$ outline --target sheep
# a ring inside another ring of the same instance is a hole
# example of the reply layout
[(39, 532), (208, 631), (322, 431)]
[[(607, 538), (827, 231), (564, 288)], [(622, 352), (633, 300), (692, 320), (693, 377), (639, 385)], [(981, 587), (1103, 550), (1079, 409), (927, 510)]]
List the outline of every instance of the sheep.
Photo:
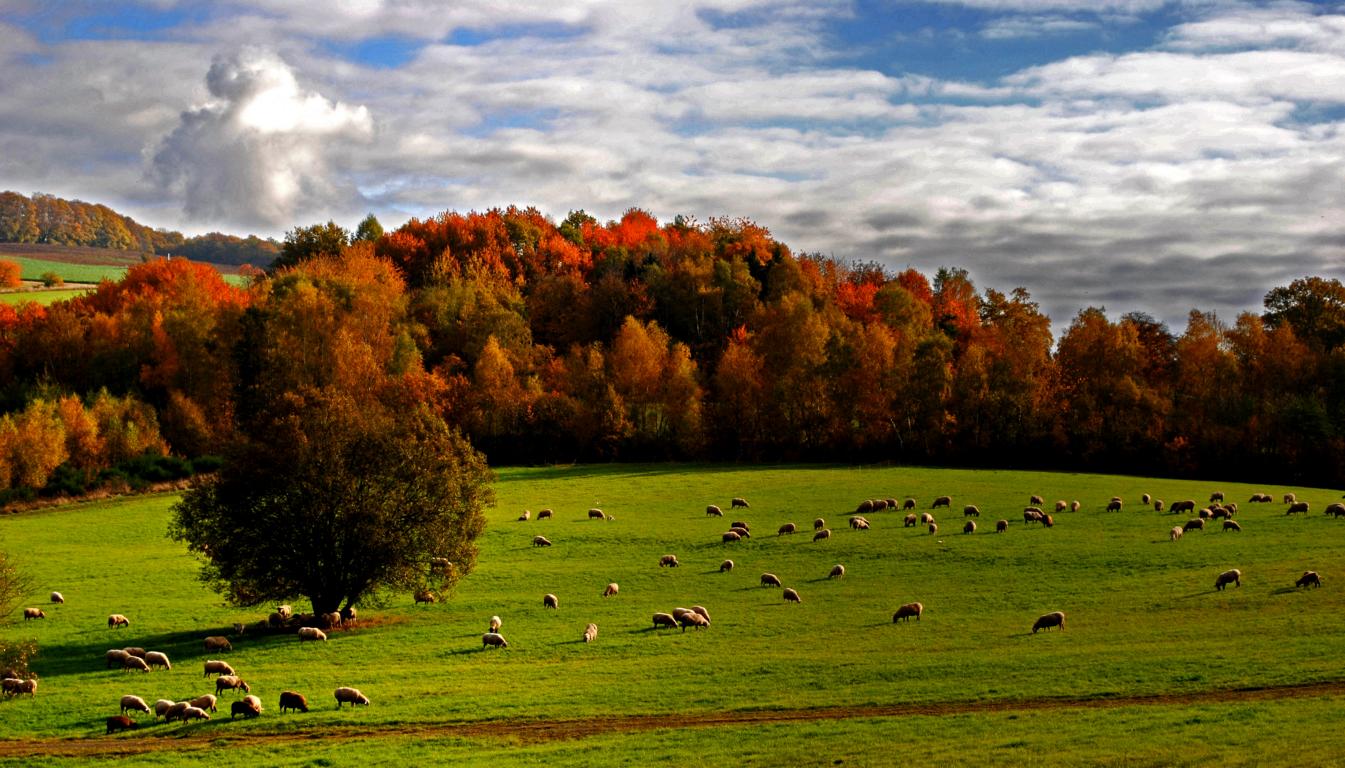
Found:
[(306, 640), (311, 641), (319, 641), (326, 642), (328, 638), (325, 632), (319, 628), (306, 626), (298, 628), (298, 641), (301, 643)]
[(922, 513), (919, 519), (919, 525), (927, 525), (935, 522), (933, 515), (927, 512), (926, 513)]
[(38, 684), (37, 678), (30, 679), (6, 678), (0, 682), (0, 686), (6, 694), (16, 696), (26, 693), (35, 698), (35, 694)]
[(498, 633), (502, 625), (502, 619), (497, 615), (491, 617), (488, 624), (490, 633)]
[(710, 617), (707, 610), (702, 606), (695, 605), (691, 606), (691, 610), (705, 619), (707, 626), (710, 622)]
[(120, 700), (120, 710), (123, 715), (130, 711), (138, 711), (146, 713), (151, 713), (151, 708), (141, 697), (133, 695), (123, 695)]
[(543, 596), (543, 607), (545, 608), (558, 609), (558, 599), (556, 595), (548, 593)]
[(108, 627), (112, 628), (129, 627), (130, 622), (128, 618), (121, 614), (110, 614), (107, 620)]
[(28, 607), (24, 609), (24, 617), (25, 621), (36, 619), (45, 619), (46, 615), (44, 611), (38, 608), (32, 607)]
[(902, 511), (914, 510), (916, 508), (917, 504), (916, 500), (911, 497), (907, 497), (904, 501), (902, 505)]
[(287, 620), (277, 612), (272, 612), (262, 624), (265, 627), (275, 629), (283, 627)]
[(63, 595), (57, 591), (52, 591), (49, 598), (51, 603), (56, 604), (64, 604), (65, 601)]
[(220, 636), (209, 636), (204, 639), (204, 649), (206, 652), (215, 651), (231, 651), (232, 647), (231, 642), (226, 637)]
[(1193, 500), (1181, 500), (1183, 501), (1174, 502), (1169, 508), (1170, 513), (1175, 514), (1186, 512), (1194, 512), (1196, 508), (1196, 502)]
[(688, 612), (677, 618), (679, 623), (684, 633), (688, 626), (692, 626), (699, 630), (705, 627), (709, 626), (709, 621), (704, 617), (694, 612)]
[(1183, 537), (1184, 529), (1182, 526), (1175, 526), (1170, 530), (1169, 535), (1170, 541), (1174, 542), (1179, 540)]
[(1328, 505), (1325, 509), (1325, 514), (1329, 516), (1340, 517), (1345, 516), (1345, 504), (1338, 502)]
[(825, 528), (821, 530), (816, 532), (813, 538), (813, 541), (825, 540), (831, 538), (831, 530), (829, 529)]
[(1023, 513), (1024, 523), (1027, 524), (1034, 522), (1040, 522), (1043, 516), (1042, 512), (1039, 508), (1033, 507), (1026, 507)]
[(1216, 502), (1223, 502), (1225, 498), (1224, 493), (1220, 491), (1216, 491), (1211, 494), (1209, 500), (1211, 503)]
[(342, 617), (339, 611), (334, 611), (322, 614), (318, 618), (320, 622), (320, 626), (325, 629), (338, 628), (342, 625)]
[(742, 538), (739, 533), (732, 531), (722, 533), (721, 539), (723, 543), (730, 543), (739, 542)]
[(106, 668), (121, 668), (128, 654), (123, 649), (110, 649), (105, 653)]
[(1073, 500), (1070, 505), (1070, 512), (1078, 512), (1081, 508), (1081, 503), (1077, 500)]
[(1222, 526), (1222, 531), (1231, 531), (1240, 532), (1241, 528), (1239, 523), (1230, 519), (1224, 519)]
[(1198, 516), (1202, 519), (1206, 519), (1207, 520), (1211, 518), (1212, 514), (1211, 510), (1207, 508), (1203, 508), (1198, 512)]
[(259, 713), (263, 711), (263, 705), (260, 697), (253, 695), (247, 695), (241, 700), (255, 709), (255, 711)]
[(996, 524), (996, 532), (999, 533), (1006, 532), (1008, 527), (1008, 520), (1004, 519), (999, 519)]
[(532, 538), (532, 547), (549, 547), (553, 545), (551, 541), (544, 536), (539, 535)]
[(165, 716), (168, 711), (176, 704), (173, 700), (161, 699), (156, 701), (154, 708), (155, 719)]
[(730, 559), (726, 559), (720, 564), (719, 568), (719, 572), (723, 573), (731, 571), (734, 567), (734, 561)]
[(453, 566), (451, 561), (447, 558), (441, 557), (435, 557), (430, 559), (430, 568), (431, 572), (440, 571), (447, 571), (451, 570)]
[(133, 720), (123, 715), (106, 717), (106, 729), (105, 734), (109, 735), (119, 731), (138, 728), (138, 724)]
[(731, 508), (750, 508), (750, 504), (743, 497), (736, 497), (731, 500)]
[(1305, 571), (1301, 577), (1295, 583), (1295, 587), (1306, 587), (1310, 586), (1320, 588), (1321, 584), (1320, 576), (1314, 571)]
[(354, 606), (349, 606), (342, 610), (341, 614), (343, 618), (343, 625), (348, 626), (353, 626), (357, 623), (358, 615), (357, 608)]
[(774, 574), (768, 572), (762, 574), (760, 578), (760, 586), (778, 587), (782, 586), (780, 579)]
[(938, 527), (936, 523), (930, 523), (927, 530), (929, 535), (936, 535), (938, 531)]
[(1211, 519), (1227, 519), (1232, 517), (1231, 511), (1227, 508), (1219, 505), (1216, 505), (1210, 508), (1210, 515)]
[(1121, 511), (1124, 503), (1119, 499), (1114, 499), (1109, 502), (1106, 508), (1106, 512)]
[(968, 505), (964, 507), (964, 517), (968, 517), (973, 516), (978, 517), (980, 516), (980, 512), (978, 507), (974, 505)]
[(833, 579), (842, 578), (845, 574), (845, 570), (844, 566), (840, 564), (837, 564), (831, 568), (828, 578)]
[(210, 715), (201, 708), (189, 706), (182, 712), (182, 721), (199, 720), (211, 720)]
[(196, 707), (206, 711), (217, 712), (217, 697), (212, 694), (204, 694), (193, 699), (188, 702), (191, 707)]
[(878, 499), (874, 501), (873, 512), (882, 511), (889, 508), (895, 509), (896, 505), (894, 499)]
[(186, 709), (190, 707), (190, 703), (186, 701), (174, 703), (164, 712), (163, 718), (165, 722), (170, 722), (181, 719)]
[(664, 554), (659, 561), (659, 567), (678, 567), (679, 563), (676, 556), (673, 554)]
[(1291, 504), (1286, 511), (1286, 515), (1291, 515), (1296, 513), (1300, 513), (1304, 514), (1308, 513), (1310, 505), (1305, 501), (1303, 502), (1296, 502)]
[(212, 674), (223, 675), (234, 675), (235, 671), (227, 662), (220, 660), (206, 660), (203, 666), (204, 668), (203, 677), (207, 677)]
[(707, 516), (723, 517), (723, 513), (720, 507), (712, 504), (707, 506), (706, 511)]
[(1238, 504), (1235, 502), (1226, 502), (1223, 506), (1228, 512), (1230, 517), (1236, 516), (1238, 509)]
[(1205, 520), (1198, 518), (1193, 518), (1183, 525), (1183, 530), (1187, 531), (1196, 530), (1204, 530), (1205, 524)]
[(415, 591), (413, 595), (413, 600), (415, 604), (435, 604), (438, 600), (437, 595), (432, 591), (426, 588), (422, 588)]
[(1030, 496), (1029, 504), (1039, 506), (1045, 504), (1043, 497), (1034, 494)]
[(537, 520), (551, 519), (553, 515), (553, 510), (549, 508), (546, 508), (539, 511), (537, 515)]
[(604, 590), (602, 594), (603, 597), (610, 597), (618, 594), (619, 590), (619, 585), (616, 583), (609, 583)]
[(802, 600), (799, 594), (793, 588), (785, 588), (782, 593), (783, 597), (786, 602), (801, 603)]
[(278, 605), (276, 611), (281, 617), (281, 618), (287, 621), (293, 617), (293, 611), (290, 605)]
[(910, 513), (903, 518), (903, 527), (915, 527), (918, 522), (918, 518), (916, 514)]
[(683, 617), (688, 614), (695, 613), (692, 609), (684, 607), (676, 607), (671, 610), (671, 615), (680, 622)]
[(1264, 494), (1258, 492), (1252, 494), (1247, 503), (1261, 503), (1263, 498)]
[(496, 648), (508, 648), (507, 640), (498, 632), (488, 632), (483, 634), (482, 639), (482, 644), (483, 648), (491, 647)]
[(586, 643), (591, 643), (596, 639), (598, 632), (597, 624), (592, 623), (588, 623), (583, 634), (583, 641)]
[(154, 651), (146, 653), (145, 660), (150, 667), (162, 666), (167, 670), (172, 670), (171, 662), (165, 653)]
[(1047, 528), (1052, 528), (1054, 525), (1054, 518), (1048, 514), (1044, 514), (1041, 519), (1043, 526)]
[(870, 530), (870, 523), (866, 518), (860, 517), (852, 517), (849, 522), (852, 529), (859, 530)]
[(516, 520), (520, 522), (525, 522), (531, 520), (531, 514), (530, 510), (524, 510), (522, 514)]
[(826, 524), (824, 518), (818, 517), (813, 522), (813, 527), (815, 531), (825, 528)]
[(923, 612), (923, 605), (919, 602), (902, 605), (893, 615), (893, 624), (900, 620), (908, 621), (913, 616), (919, 623)]
[(309, 711), (306, 699), (302, 694), (294, 691), (284, 691), (280, 694), (279, 701), (279, 710), (282, 714), (289, 710), (295, 710), (306, 713)]
[(1297, 501), (1295, 493), (1290, 492), (1283, 495), (1283, 503), (1288, 504), (1292, 504)]
[(140, 657), (128, 655), (123, 662), (123, 669), (127, 670), (131, 669), (148, 673), (150, 670), (148, 663)]
[(1057, 611), (1043, 615), (1036, 620), (1032, 628), (1033, 635), (1039, 630), (1044, 629), (1048, 631), (1052, 627), (1059, 627), (1062, 632), (1065, 624), (1065, 613)]
[(1068, 507), (1068, 503), (1064, 500), (1056, 500), (1054, 507), (1054, 513), (1060, 513), (1065, 511)]
[(747, 535), (750, 531), (750, 527), (745, 521), (735, 521), (731, 523), (731, 529), (738, 529), (745, 539), (751, 537)]
[(969, 520), (964, 524), (963, 531), (964, 534), (970, 534), (974, 533), (977, 527), (975, 521)]
[(1159, 512), (1163, 511), (1164, 505), (1164, 501), (1160, 499), (1156, 499), (1153, 501), (1153, 505), (1155, 512)]
[(246, 719), (251, 719), (259, 716), (260, 711), (253, 708), (248, 701), (239, 700), (231, 703), (230, 718), (232, 721), (236, 716), (241, 715)]
[(142, 648), (138, 647), (127, 647), (122, 649), (129, 655), (138, 657), (143, 659), (146, 655), (146, 651)]
[(778, 536), (789, 534), (794, 534), (797, 530), (797, 526), (791, 522), (780, 526), (777, 532)]
[(1152, 501), (1151, 495), (1147, 493), (1144, 493), (1141, 498), (1141, 503), (1146, 506), (1150, 505)]
[(653, 616), (653, 625), (655, 629), (662, 627), (676, 627), (678, 623), (675, 617), (667, 613), (655, 613)]
[(931, 509), (943, 507), (951, 507), (951, 496), (941, 496), (934, 499)]
[(874, 500), (865, 500), (856, 507), (855, 513), (860, 514), (872, 512), (874, 511)]
[(250, 687), (247, 683), (237, 676), (233, 675), (220, 675), (216, 680), (216, 693), (217, 695), (226, 690), (241, 690), (246, 693), (250, 693)]
[(601, 509), (593, 508), (588, 510), (588, 519), (606, 520), (606, 514)]
[(1240, 587), (1241, 581), (1241, 573), (1239, 569), (1232, 569), (1222, 573), (1217, 576), (1215, 584), (1216, 590), (1223, 591), (1228, 583), (1234, 583), (1236, 587)]

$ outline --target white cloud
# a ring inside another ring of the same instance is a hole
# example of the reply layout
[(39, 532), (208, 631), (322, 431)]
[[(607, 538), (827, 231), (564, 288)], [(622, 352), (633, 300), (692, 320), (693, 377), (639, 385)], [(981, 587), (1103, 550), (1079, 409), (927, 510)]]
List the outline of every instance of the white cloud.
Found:
[(1099, 23), (1060, 15), (1028, 15), (999, 17), (987, 23), (980, 31), (981, 36), (988, 39), (1024, 39), (1077, 33), (1097, 29)]

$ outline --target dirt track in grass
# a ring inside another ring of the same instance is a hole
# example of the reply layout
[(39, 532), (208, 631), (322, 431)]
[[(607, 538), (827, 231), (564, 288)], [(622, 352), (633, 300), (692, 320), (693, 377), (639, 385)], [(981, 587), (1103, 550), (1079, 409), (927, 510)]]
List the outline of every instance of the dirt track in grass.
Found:
[[(355, 723), (334, 727), (328, 725), (300, 731), (228, 733), (223, 721), (189, 726), (153, 727), (112, 736), (0, 741), (0, 759), (52, 757), (110, 758), (156, 752), (184, 752), (220, 748), (224, 746), (257, 747), (346, 739), (373, 739), (411, 737), (419, 739), (456, 738), (529, 742), (581, 739), (596, 736), (654, 730), (748, 726), (795, 722), (902, 717), (935, 717), (973, 714), (1132, 707), (1219, 704), (1310, 697), (1345, 695), (1345, 680), (1301, 684), (1174, 694), (1121, 696), (1104, 698), (1051, 698), (973, 702), (934, 702), (870, 706), (593, 717), (578, 719), (529, 720), (499, 720), (413, 724), (367, 727)], [(286, 715), (289, 723), (303, 715)]]

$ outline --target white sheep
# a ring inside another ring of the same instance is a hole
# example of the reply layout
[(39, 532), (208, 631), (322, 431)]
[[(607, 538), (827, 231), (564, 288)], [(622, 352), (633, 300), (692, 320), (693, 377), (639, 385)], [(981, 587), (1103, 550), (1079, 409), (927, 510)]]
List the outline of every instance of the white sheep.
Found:
[(130, 623), (128, 618), (121, 614), (110, 614), (107, 620), (108, 627), (111, 628), (128, 627)]
[(688, 626), (694, 627), (698, 630), (709, 626), (709, 621), (703, 616), (697, 613), (688, 611), (677, 619), (682, 628), (683, 633)]
[(200, 708), (192, 706), (187, 706), (181, 714), (181, 718), (184, 722), (194, 720), (211, 720), (210, 716), (207, 712)]
[(216, 694), (219, 694), (226, 690), (241, 690), (246, 693), (250, 693), (250, 686), (244, 681), (236, 675), (221, 675), (216, 680)]
[(675, 617), (667, 613), (655, 613), (653, 616), (653, 624), (654, 628), (665, 627), (676, 627), (678, 623)]
[(1183, 526), (1174, 526), (1169, 533), (1170, 541), (1176, 541), (1182, 538), (1184, 531)]
[(288, 605), (277, 606), (276, 613), (278, 613), (283, 620), (287, 621), (292, 618), (293, 614), (292, 606)]
[(246, 695), (241, 701), (253, 709), (256, 713), (260, 713), (263, 711), (263, 707), (261, 699), (255, 695)]
[(845, 573), (845, 569), (843, 565), (837, 564), (830, 570), (829, 577), (830, 578), (834, 579), (843, 577)]
[(483, 647), (498, 647), (507, 648), (508, 644), (501, 634), (494, 632), (483, 633), (482, 639)]
[(152, 651), (145, 654), (145, 661), (149, 667), (161, 666), (168, 670), (172, 669), (169, 659), (165, 653)]
[(710, 622), (710, 617), (707, 610), (702, 606), (692, 605), (691, 610), (705, 619), (707, 626)]
[(204, 664), (204, 670), (203, 677), (207, 677), (212, 674), (225, 675), (234, 675), (235, 671), (227, 662), (219, 660), (207, 660)]
[(491, 617), (489, 621), (489, 631), (492, 633), (498, 633), (502, 623), (501, 618), (497, 615)]
[(65, 601), (63, 596), (59, 591), (54, 591), (50, 593), (50, 602), (54, 604), (64, 604)]
[(800, 596), (793, 588), (785, 588), (783, 591), (783, 597), (786, 602), (801, 603), (802, 601)]
[(769, 573), (763, 573), (760, 578), (760, 584), (763, 586), (777, 587), (781, 586), (781, 582), (777, 575), (767, 572)]
[(734, 561), (730, 559), (726, 559), (720, 564), (719, 571), (722, 573), (731, 571), (734, 567)]
[(602, 596), (605, 597), (609, 597), (618, 594), (619, 586), (617, 583), (609, 583), (605, 589)]
[(123, 661), (123, 669), (132, 669), (148, 673), (150, 670), (148, 663), (140, 657), (128, 655)]
[(597, 638), (598, 630), (597, 625), (593, 623), (588, 623), (583, 634), (583, 641), (586, 643), (590, 643)]
[(831, 530), (828, 528), (823, 528), (814, 534), (813, 541), (825, 540), (831, 538)]
[(120, 710), (122, 714), (132, 711), (138, 711), (146, 713), (151, 713), (151, 708), (141, 697), (133, 695), (126, 695), (121, 697), (120, 702)]
[(156, 700), (153, 710), (156, 719), (162, 717), (174, 706), (176, 702), (165, 699)]
[(298, 631), (298, 638), (301, 643), (306, 640), (327, 642), (327, 636), (325, 632), (315, 627), (301, 627)]
[(166, 710), (163, 717), (166, 722), (183, 719), (183, 714), (191, 705), (186, 701), (174, 703)]
[(321, 621), (329, 628), (340, 627), (342, 623), (342, 618), (339, 611), (335, 611), (333, 612), (325, 613), (320, 616)]
[(44, 611), (38, 608), (32, 607), (26, 607), (23, 612), (25, 621), (35, 619), (45, 619), (46, 615)]
[(518, 521), (522, 522), (531, 520), (531, 512), (528, 510), (524, 510), (524, 512), (518, 517)]
[(204, 694), (189, 701), (190, 706), (213, 712), (217, 712), (217, 697), (212, 694)]
[(208, 652), (220, 650), (225, 651), (231, 651), (232, 647), (231, 643), (225, 636), (209, 636), (204, 639), (204, 650)]
[(349, 703), (353, 706), (358, 704), (367, 706), (370, 702), (368, 698), (357, 689), (350, 687), (338, 687), (334, 694), (339, 708), (345, 703)]
[(545, 595), (544, 594), (543, 603), (544, 608), (558, 609), (558, 599), (556, 595), (549, 593)]

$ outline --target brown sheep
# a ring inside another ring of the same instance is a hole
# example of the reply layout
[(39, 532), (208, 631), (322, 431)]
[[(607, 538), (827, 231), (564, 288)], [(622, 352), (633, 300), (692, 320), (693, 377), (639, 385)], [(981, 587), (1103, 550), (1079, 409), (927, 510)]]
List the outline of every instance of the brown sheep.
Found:
[(792, 588), (785, 588), (782, 593), (783, 597), (786, 602), (801, 603), (802, 600), (799, 594)]
[(112, 628), (129, 627), (130, 622), (128, 618), (121, 614), (110, 614), (107, 620), (108, 627)]
[(1219, 574), (1216, 579), (1215, 588), (1222, 592), (1228, 583), (1233, 583), (1239, 588), (1241, 584), (1241, 573), (1239, 569), (1232, 569)]
[(204, 650), (207, 652), (219, 650), (220, 651), (231, 651), (232, 647), (231, 643), (226, 637), (220, 636), (209, 636), (204, 639)]
[(964, 517), (974, 516), (979, 518), (980, 514), (980, 511), (978, 507), (974, 505), (968, 505), (964, 507)]
[(893, 498), (885, 499), (885, 508), (895, 510), (899, 507), (897, 501)]
[(1170, 513), (1177, 514), (1184, 512), (1194, 512), (1196, 508), (1196, 502), (1193, 500), (1184, 500), (1182, 501), (1174, 502), (1169, 508)]
[(123, 670), (130, 669), (148, 673), (150, 670), (149, 664), (142, 658), (135, 656), (128, 655), (123, 662)]
[(1048, 514), (1044, 514), (1041, 519), (1043, 526), (1047, 528), (1052, 528), (1054, 525), (1054, 517)]
[(127, 647), (123, 649), (128, 655), (138, 657), (143, 659), (146, 656), (146, 652), (144, 648), (136, 647)]
[(1044, 504), (1044, 498), (1036, 494), (1030, 496), (1029, 504), (1039, 506)]
[(734, 563), (732, 559), (727, 559), (721, 563), (719, 568), (719, 572), (722, 573), (731, 571), (734, 567)]
[(1141, 498), (1142, 504), (1146, 506), (1150, 505), (1152, 501), (1151, 495), (1147, 493), (1144, 493)]
[(1164, 501), (1160, 499), (1156, 499), (1153, 501), (1153, 505), (1155, 512), (1159, 512), (1163, 511), (1164, 505)]
[(1040, 509), (1033, 507), (1027, 507), (1023, 513), (1024, 523), (1029, 524), (1035, 522), (1041, 522), (1043, 515), (1042, 511)]
[(856, 514), (862, 514), (869, 513), (874, 511), (874, 501), (870, 500), (865, 500), (858, 505), (855, 511)]
[(240, 690), (246, 693), (250, 693), (250, 686), (239, 677), (232, 675), (222, 675), (216, 679), (216, 689), (215, 694), (219, 694), (226, 690)]
[(666, 554), (659, 559), (659, 567), (678, 567), (679, 563), (676, 556), (672, 554)]
[(780, 580), (776, 575), (769, 573), (763, 573), (760, 578), (760, 586), (779, 587), (783, 585)]
[(870, 529), (870, 522), (863, 518), (855, 518), (851, 520), (851, 525), (853, 529), (866, 531)]
[(977, 527), (975, 521), (969, 520), (964, 524), (963, 531), (964, 534), (970, 534), (974, 533)]
[(1211, 503), (1216, 502), (1223, 502), (1225, 499), (1224, 494), (1220, 491), (1216, 491), (1211, 494), (1209, 500)]
[(678, 622), (671, 614), (665, 613), (655, 613), (653, 616), (653, 625), (655, 629), (662, 627), (669, 627), (674, 628), (678, 626)]
[(1081, 503), (1077, 500), (1073, 500), (1070, 505), (1070, 512), (1078, 512), (1081, 508)]
[(548, 547), (553, 546), (552, 542), (544, 536), (539, 535), (532, 538), (532, 547)]
[(903, 520), (904, 527), (916, 527), (918, 520), (917, 516), (913, 513), (906, 515)]
[(1345, 516), (1345, 504), (1338, 502), (1328, 505), (1325, 509), (1325, 514), (1329, 516), (1340, 517)]
[(253, 706), (250, 702), (240, 700), (231, 703), (230, 718), (232, 721), (237, 715), (242, 715), (245, 720), (254, 718), (260, 716), (260, 711)]
[(188, 703), (190, 706), (213, 712), (217, 711), (217, 696), (210, 694), (205, 694), (190, 700)]
[(1310, 586), (1320, 588), (1321, 584), (1320, 576), (1314, 571), (1306, 571), (1295, 583), (1296, 587), (1306, 587)]
[(692, 611), (703, 617), (708, 625), (710, 621), (708, 610), (702, 606), (698, 605), (690, 606)]
[(619, 587), (617, 583), (609, 583), (604, 590), (602, 594), (603, 597), (608, 597), (616, 595), (619, 591)]
[(294, 691), (284, 691), (280, 694), (279, 705), (279, 710), (282, 714), (289, 710), (295, 710), (306, 713), (309, 711), (306, 699), (302, 694)]
[(1232, 511), (1224, 506), (1216, 505), (1210, 508), (1210, 517), (1215, 520), (1220, 519), (1227, 519), (1232, 517)]
[(750, 527), (747, 522), (743, 521), (734, 521), (730, 524), (731, 529), (740, 529), (743, 531), (750, 531)]
[(1044, 629), (1048, 631), (1052, 627), (1059, 627), (1062, 632), (1065, 624), (1065, 613), (1057, 611), (1043, 615), (1037, 619), (1032, 628), (1033, 634), (1037, 634), (1038, 630)]
[(814, 530), (819, 530), (825, 527), (826, 524), (824, 519), (819, 517), (813, 521), (813, 526)]
[(941, 496), (934, 499), (931, 509), (943, 507), (951, 507), (951, 496)]
[(1291, 515), (1297, 513), (1307, 514), (1309, 510), (1309, 503), (1305, 501), (1303, 502), (1295, 502), (1290, 505), (1286, 511), (1286, 515)]
[(707, 506), (706, 511), (707, 516), (723, 517), (723, 513), (721, 509), (716, 505), (711, 504)]
[(735, 531), (730, 531), (722, 534), (721, 539), (723, 543), (730, 543), (739, 542), (741, 538), (740, 534)]
[(872, 511), (877, 512), (885, 510), (888, 506), (888, 501), (884, 499), (878, 499), (873, 501), (873, 506)]
[(123, 715), (106, 717), (106, 729), (105, 734), (109, 735), (123, 730), (134, 729), (138, 727), (138, 724), (130, 718)]
[(1283, 495), (1283, 503), (1288, 504), (1292, 504), (1297, 501), (1295, 493), (1290, 492)]
[(903, 620), (907, 622), (913, 617), (919, 622), (923, 612), (923, 605), (919, 602), (902, 605), (894, 614), (892, 620), (894, 624), (899, 620)]
[(25, 621), (36, 619), (45, 619), (46, 615), (44, 611), (38, 608), (32, 607), (28, 607), (24, 609), (24, 617)]
[(1205, 520), (1200, 518), (1190, 519), (1183, 527), (1183, 530), (1187, 531), (1196, 530), (1204, 530), (1205, 526)]
[(731, 508), (750, 508), (750, 504), (742, 497), (736, 497), (731, 500)]
[(1069, 505), (1065, 500), (1058, 500), (1054, 506), (1054, 512), (1059, 513), (1066, 511)]
[(825, 540), (831, 537), (831, 529), (823, 529), (816, 532), (812, 540), (814, 541)]
[(1123, 507), (1123, 501), (1115, 498), (1109, 502), (1106, 508), (1106, 512), (1121, 511)]
[(537, 515), (537, 520), (551, 519), (553, 515), (553, 510), (547, 508), (539, 511)]
[(1206, 508), (1203, 508), (1198, 512), (1198, 516), (1202, 519), (1211, 519), (1212, 513), (1210, 509)]
[(218, 660), (207, 660), (204, 664), (204, 670), (203, 677), (207, 677), (212, 674), (223, 675), (235, 675), (234, 669), (226, 662)]
[(1241, 528), (1239, 523), (1230, 519), (1224, 519), (1222, 526), (1222, 531), (1227, 531), (1231, 530), (1236, 532), (1240, 532)]
[(902, 505), (902, 511), (914, 510), (918, 504), (915, 499), (908, 496), (904, 501)]
[(548, 593), (549, 594), (544, 595), (543, 602), (544, 608), (558, 609), (558, 599), (556, 595)]
[(1009, 524), (1006, 519), (999, 519), (996, 524), (996, 532), (999, 533), (1006, 532)]
[(921, 514), (920, 519), (920, 525), (927, 525), (935, 522), (935, 519), (932, 514), (927, 512)]
[(780, 526), (776, 534), (778, 535), (794, 534), (798, 529), (794, 523), (790, 522)]
[(684, 633), (688, 626), (693, 626), (698, 630), (709, 626), (709, 622), (704, 616), (690, 611), (683, 614), (678, 617), (678, 621)]
[(936, 535), (938, 531), (938, 527), (936, 523), (929, 523), (927, 530), (929, 535)]
[(845, 569), (843, 565), (837, 564), (830, 570), (828, 578), (833, 579), (842, 578), (845, 574)]
[(423, 603), (430, 604), (436, 603), (439, 599), (433, 591), (423, 588), (416, 591), (413, 595), (414, 604), (419, 604)]

